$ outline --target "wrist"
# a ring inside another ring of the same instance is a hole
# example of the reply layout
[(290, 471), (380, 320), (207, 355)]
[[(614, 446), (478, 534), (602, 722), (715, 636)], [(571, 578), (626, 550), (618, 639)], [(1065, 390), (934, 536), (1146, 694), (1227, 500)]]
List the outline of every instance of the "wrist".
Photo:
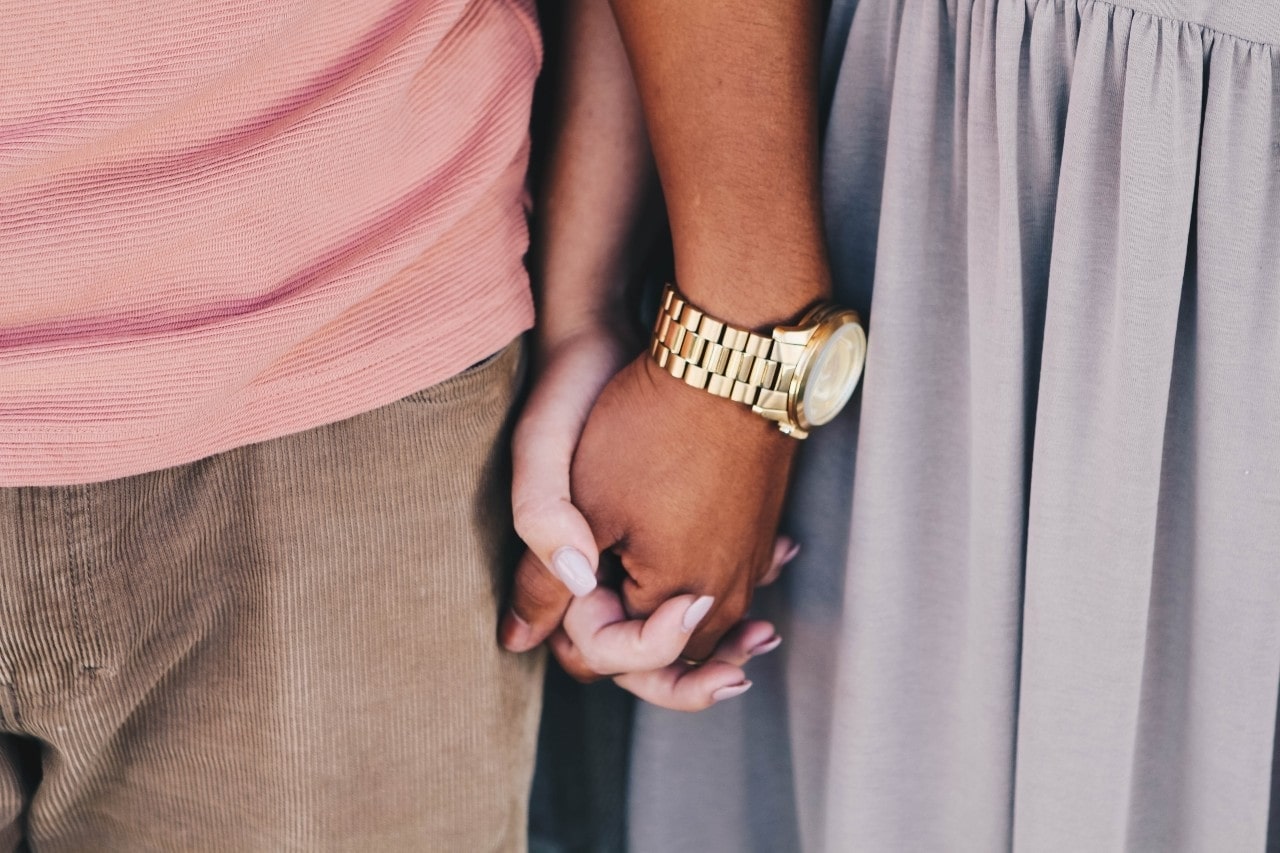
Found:
[(750, 407), (753, 413), (774, 424), (783, 433), (803, 440), (811, 429), (831, 421), (848, 402), (860, 377), (866, 349), (866, 337), (857, 312), (823, 301), (813, 305), (797, 321), (766, 330), (745, 328), (724, 321), (693, 301), (672, 284), (664, 290), (648, 353), (658, 368), (695, 389)]
[(631, 343), (637, 333), (634, 322), (629, 322), (620, 296), (616, 298), (594, 294), (592, 298), (579, 300), (563, 299), (556, 303), (539, 304), (535, 332), (538, 347), (543, 350), (551, 350), (567, 342), (587, 336), (606, 336)]
[[(700, 443), (712, 442), (717, 444), (732, 443), (769, 448), (771, 453), (793, 453), (798, 442), (782, 433), (771, 423), (753, 412), (750, 408), (690, 386), (660, 367), (647, 352), (637, 357), (638, 368), (655, 394), (654, 399), (661, 411), (678, 418), (692, 441)], [(644, 416), (651, 417), (659, 412), (651, 411)]]
[(824, 250), (816, 247), (806, 251), (793, 247), (768, 262), (748, 266), (736, 258), (720, 258), (697, 263), (677, 263), (676, 282), (681, 292), (702, 309), (719, 319), (736, 327), (766, 332), (776, 326), (794, 322), (816, 303), (831, 300), (832, 280)]

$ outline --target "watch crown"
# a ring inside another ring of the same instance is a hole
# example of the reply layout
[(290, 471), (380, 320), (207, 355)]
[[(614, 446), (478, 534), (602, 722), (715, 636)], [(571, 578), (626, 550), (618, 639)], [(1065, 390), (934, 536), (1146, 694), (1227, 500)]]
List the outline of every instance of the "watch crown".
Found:
[(810, 433), (791, 423), (785, 422), (778, 422), (777, 425), (779, 430), (784, 434), (797, 439), (806, 439)]

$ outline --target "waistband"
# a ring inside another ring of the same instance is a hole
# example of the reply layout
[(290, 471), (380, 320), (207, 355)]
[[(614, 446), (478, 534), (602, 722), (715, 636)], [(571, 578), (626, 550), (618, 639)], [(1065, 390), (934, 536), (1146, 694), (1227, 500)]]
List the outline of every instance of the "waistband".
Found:
[(1111, 5), (1158, 17), (1194, 24), (1233, 37), (1270, 46), (1280, 46), (1280, 3), (1275, 0), (1100, 0)]

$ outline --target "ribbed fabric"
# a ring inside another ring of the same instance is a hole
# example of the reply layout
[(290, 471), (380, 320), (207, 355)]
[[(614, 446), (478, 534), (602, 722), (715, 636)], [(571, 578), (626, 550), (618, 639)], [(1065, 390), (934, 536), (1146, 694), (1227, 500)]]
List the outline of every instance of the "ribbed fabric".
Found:
[(495, 641), (500, 597), (517, 552), (509, 513), (508, 418), (519, 384), (519, 344), (482, 366), (362, 416), (169, 469), (88, 486), (0, 489), (0, 850), (11, 851), (22, 834), (38, 851), (517, 851), (525, 848), (526, 811), (539, 709), (541, 657), (506, 654)]
[(118, 5), (89, 0), (0, 1), (0, 486), (86, 483), (158, 469), (367, 411), (452, 375), (499, 348), (532, 323), (532, 306), (523, 265), (528, 112), (541, 51), (531, 0), (145, 0)]

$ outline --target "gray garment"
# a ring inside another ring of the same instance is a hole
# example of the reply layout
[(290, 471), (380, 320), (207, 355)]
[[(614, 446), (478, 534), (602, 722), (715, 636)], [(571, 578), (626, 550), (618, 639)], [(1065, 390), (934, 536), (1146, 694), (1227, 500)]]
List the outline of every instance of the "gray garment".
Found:
[(789, 522), (806, 550), (759, 609), (778, 616), (785, 650), (752, 665), (756, 689), (699, 717), (640, 709), (632, 767), (631, 837), (634, 851), (1249, 851), (1267, 845), (1280, 649), (1280, 3), (1238, 0), (865, 0), (835, 4), (828, 55), (833, 105), (826, 136), (827, 215), (840, 297), (870, 314), (870, 353), (860, 404), (806, 444)]

